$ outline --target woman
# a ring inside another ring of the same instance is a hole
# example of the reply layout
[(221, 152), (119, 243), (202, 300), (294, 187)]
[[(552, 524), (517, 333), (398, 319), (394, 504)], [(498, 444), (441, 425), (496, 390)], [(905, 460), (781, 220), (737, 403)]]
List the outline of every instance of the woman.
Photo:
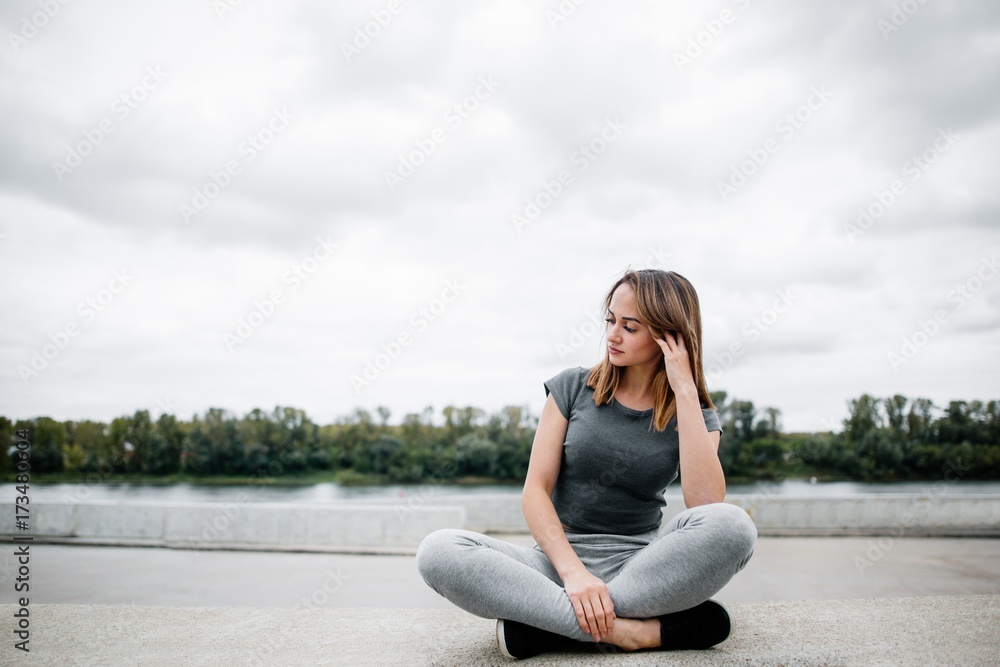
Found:
[[(607, 349), (603, 361), (593, 368), (568, 368), (544, 383), (547, 396), (537, 427), (522, 495), (522, 510), (536, 545), (530, 549), (467, 530), (443, 529), (427, 535), (417, 550), (417, 567), (428, 586), (466, 611), (485, 618), (497, 618), (497, 640), (503, 655), (518, 658), (600, 642), (627, 650), (708, 648), (728, 638), (733, 620), (728, 609), (710, 598), (750, 561), (758, 531), (744, 509), (724, 503), (725, 477), (717, 454), (722, 428), (707, 389), (703, 368), (700, 306), (695, 290), (683, 276), (659, 270), (627, 270), (604, 297)], [(679, 473), (686, 509), (661, 528), (663, 492)]]

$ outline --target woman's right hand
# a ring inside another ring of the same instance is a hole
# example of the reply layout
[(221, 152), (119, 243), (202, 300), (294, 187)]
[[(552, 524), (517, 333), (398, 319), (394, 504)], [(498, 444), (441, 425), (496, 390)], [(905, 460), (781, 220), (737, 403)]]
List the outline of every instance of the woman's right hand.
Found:
[(596, 642), (600, 642), (611, 632), (615, 616), (612, 602), (606, 583), (585, 569), (576, 570), (573, 574), (563, 578), (564, 588), (574, 608), (578, 622), (584, 631), (594, 636)]

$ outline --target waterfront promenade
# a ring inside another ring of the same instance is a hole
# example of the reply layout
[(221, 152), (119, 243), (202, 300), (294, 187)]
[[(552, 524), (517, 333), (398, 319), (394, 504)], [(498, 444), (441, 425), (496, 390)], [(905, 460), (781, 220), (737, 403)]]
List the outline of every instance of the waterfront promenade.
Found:
[[(412, 555), (368, 555), (337, 553), (209, 550), (40, 544), (32, 547), (32, 604), (122, 604), (164, 606), (400, 608), (455, 609), (451, 603), (436, 594), (419, 578)], [(1000, 539), (974, 538), (760, 537), (750, 563), (715, 597), (727, 603), (881, 597), (1000, 594)], [(5, 548), (0, 556), (0, 578), (17, 570), (12, 548)], [(10, 578), (0, 583), (0, 602), (11, 602), (13, 593)], [(529, 535), (495, 535), (502, 539), (529, 546), (534, 543)]]
[[(1, 648), (0, 663), (15, 665), (130, 667), (236, 666), (241, 665), (304, 667), (327, 664), (347, 667), (390, 666), (476, 667), (521, 664), (503, 657), (497, 650), (493, 622), (458, 611), (429, 609), (331, 608), (283, 610), (273, 608), (41, 605), (34, 609), (33, 653), (12, 657), (9, 642)], [(927, 597), (742, 603), (732, 606), (736, 623), (731, 638), (707, 651), (612, 653), (546, 653), (524, 662), (525, 666), (641, 666), (662, 665), (724, 667), (936, 666), (993, 667), (1000, 663), (997, 630), (1000, 619), (1000, 596)], [(3, 606), (2, 636), (11, 637), (10, 609)]]
[[(30, 546), (29, 620), (16, 620), (15, 582), (21, 573), (9, 525), (0, 559), (0, 665), (506, 665), (496, 646), (493, 621), (466, 613), (432, 591), (420, 578), (413, 558), (420, 537), (436, 527), (466, 527), (531, 547), (515, 502), (508, 498), (463, 498), (449, 504), (441, 494), (431, 502), (338, 504), (320, 507), (289, 504), (118, 503), (34, 504), (36, 534)], [(655, 652), (538, 656), (529, 664), (676, 665), (1000, 665), (1000, 498), (915, 495), (909, 497), (834, 499), (775, 498), (767, 496), (730, 498), (750, 511), (760, 534), (752, 560), (716, 597), (734, 610), (736, 625), (732, 637), (710, 651), (663, 654)], [(14, 649), (18, 622), (29, 624), (31, 653)]]
[[(430, 590), (418, 576), (412, 554), (384, 555), (37, 544), (32, 547), (31, 655), (16, 655), (8, 639), (0, 651), (0, 665), (511, 665), (496, 649), (492, 621), (467, 614)], [(761, 537), (751, 562), (715, 597), (733, 608), (737, 626), (731, 639), (706, 652), (663, 653), (547, 655), (530, 660), (535, 665), (998, 665), (1000, 657), (1000, 540), (987, 538), (892, 538), (860, 537)], [(14, 630), (9, 579), (2, 584), (0, 634), (9, 638)], [(526, 546), (534, 543), (527, 534), (497, 536)], [(12, 558), (4, 550), (0, 570), (9, 574)]]

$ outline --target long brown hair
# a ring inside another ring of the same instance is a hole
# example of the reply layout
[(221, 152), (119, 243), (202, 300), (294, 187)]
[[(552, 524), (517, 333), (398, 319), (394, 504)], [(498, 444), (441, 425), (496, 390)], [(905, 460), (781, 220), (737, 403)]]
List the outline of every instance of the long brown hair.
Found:
[[(701, 312), (696, 291), (688, 280), (675, 272), (653, 269), (627, 270), (609, 290), (603, 301), (603, 315), (607, 317), (614, 291), (622, 284), (630, 284), (635, 296), (638, 318), (648, 327), (655, 338), (661, 338), (668, 332), (682, 337), (690, 359), (692, 374), (702, 405), (715, 410), (708, 391), (703, 366)], [(669, 384), (664, 364), (660, 363), (655, 372), (652, 385), (654, 400), (654, 412), (650, 427), (662, 432), (676, 415), (676, 396)], [(586, 385), (594, 390), (595, 405), (610, 403), (621, 377), (621, 369), (610, 362), (610, 353), (605, 345), (604, 359), (590, 370)]]

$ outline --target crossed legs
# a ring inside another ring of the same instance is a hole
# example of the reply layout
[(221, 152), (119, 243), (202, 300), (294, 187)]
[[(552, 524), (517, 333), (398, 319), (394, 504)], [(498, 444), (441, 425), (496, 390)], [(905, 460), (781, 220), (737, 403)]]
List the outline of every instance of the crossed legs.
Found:
[[(417, 567), (424, 580), (433, 590), (468, 612), (481, 617), (510, 619), (582, 641), (593, 641), (593, 637), (582, 630), (556, 570), (541, 549), (524, 547), (470, 531), (444, 528), (425, 537), (417, 551)], [(648, 618), (693, 607), (717, 593), (751, 558), (757, 535), (755, 525), (743, 509), (724, 502), (690, 508), (676, 515), (648, 545), (635, 552), (606, 583), (618, 618)]]

